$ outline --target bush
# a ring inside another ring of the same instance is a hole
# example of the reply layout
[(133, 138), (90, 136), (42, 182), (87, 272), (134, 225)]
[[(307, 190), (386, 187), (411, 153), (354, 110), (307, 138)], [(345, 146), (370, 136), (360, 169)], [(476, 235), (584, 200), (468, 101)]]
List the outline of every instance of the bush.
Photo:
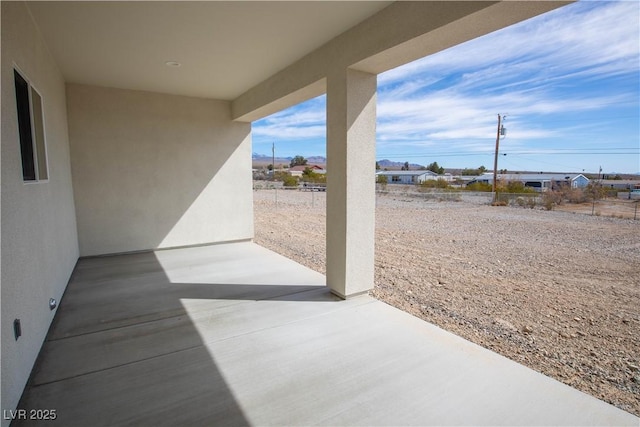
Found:
[(288, 187), (294, 187), (298, 185), (298, 180), (296, 177), (289, 175), (288, 175), (283, 178), (283, 186)]
[(481, 166), (477, 169), (470, 169), (466, 168), (462, 170), (461, 175), (466, 176), (477, 176), (482, 175), (485, 171), (486, 173), (486, 168), (483, 166)]
[(595, 182), (590, 182), (584, 190), (584, 192), (589, 201), (596, 199), (596, 200), (602, 198), (604, 196), (601, 185)]
[(558, 190), (548, 190), (542, 194), (542, 201), (543, 207), (547, 210), (553, 210), (553, 207), (561, 204), (563, 199), (563, 195), (562, 191)]
[(426, 180), (419, 184), (422, 188), (434, 188), (445, 189), (450, 188), (449, 183), (445, 180), (441, 178), (436, 179), (438, 180)]
[(492, 192), (492, 185), (487, 183), (477, 182), (466, 186), (466, 189), (469, 191), (488, 192)]
[(497, 191), (499, 192), (517, 194), (524, 194), (535, 193), (535, 190), (529, 187), (526, 187), (523, 182), (519, 181), (511, 181), (504, 184), (498, 185)]
[(517, 197), (514, 202), (514, 203), (520, 207), (524, 208), (528, 208), (532, 209), (536, 207), (537, 203), (536, 201), (536, 197), (530, 197), (526, 196), (528, 197)]
[(376, 191), (385, 191), (387, 190), (387, 186), (388, 180), (387, 176), (382, 175), (378, 175), (377, 177), (376, 175)]
[(310, 168), (307, 167), (303, 172), (302, 179), (303, 182), (320, 183), (326, 183), (326, 175), (324, 174), (319, 174), (314, 171)]
[(583, 190), (579, 188), (571, 188), (566, 190), (565, 192), (565, 196), (566, 200), (570, 203), (583, 203), (587, 201), (587, 196)]
[(526, 206), (531, 209), (534, 209), (536, 206), (537, 205), (536, 198), (532, 197), (528, 197), (526, 202)]
[(284, 181), (287, 177), (291, 177), (292, 176), (288, 173), (290, 172), (280, 171), (275, 171), (274, 174), (274, 180), (284, 182)]

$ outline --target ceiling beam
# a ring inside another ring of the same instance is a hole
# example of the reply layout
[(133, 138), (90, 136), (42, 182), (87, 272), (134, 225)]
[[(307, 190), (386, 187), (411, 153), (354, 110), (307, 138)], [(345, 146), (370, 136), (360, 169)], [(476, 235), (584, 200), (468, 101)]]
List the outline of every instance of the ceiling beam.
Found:
[(232, 116), (234, 120), (251, 122), (324, 93), (326, 89), (326, 78), (332, 70), (349, 68), (377, 74), (527, 19), (573, 2), (571, 1), (398, 1), (343, 33), (309, 54), (250, 89), (232, 102)]

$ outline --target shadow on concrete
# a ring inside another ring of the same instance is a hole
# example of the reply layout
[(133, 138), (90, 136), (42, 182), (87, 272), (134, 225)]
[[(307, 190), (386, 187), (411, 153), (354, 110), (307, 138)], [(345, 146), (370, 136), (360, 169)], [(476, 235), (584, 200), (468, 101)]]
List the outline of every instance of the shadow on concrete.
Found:
[[(235, 263), (224, 268), (229, 270), (220, 272), (215, 263), (196, 258), (176, 259), (174, 264), (159, 261), (154, 252), (118, 256), (80, 259), (68, 286), (18, 409), (56, 409), (56, 420), (47, 424), (70, 425), (246, 425), (250, 424), (205, 344), (242, 332), (242, 325), (221, 328), (235, 312), (242, 314), (241, 306), (251, 301), (267, 300), (282, 301), (336, 301), (326, 287), (306, 284), (295, 285), (295, 277), (288, 277), (289, 285), (258, 284), (254, 281), (262, 275), (258, 268), (250, 271)], [(232, 272), (236, 281), (253, 277), (252, 284), (216, 283), (213, 279)], [(169, 276), (194, 276), (199, 283), (173, 283)], [(13, 425), (32, 425), (30, 420), (16, 420)]]
[[(24, 410), (56, 409), (56, 420), (45, 424), (89, 426), (204, 425), (421, 425), (638, 425), (638, 418), (367, 296), (337, 302), (324, 285), (324, 277), (252, 243), (234, 244), (105, 258), (80, 260), (19, 407)], [(39, 423), (20, 420), (15, 425), (30, 425)]]

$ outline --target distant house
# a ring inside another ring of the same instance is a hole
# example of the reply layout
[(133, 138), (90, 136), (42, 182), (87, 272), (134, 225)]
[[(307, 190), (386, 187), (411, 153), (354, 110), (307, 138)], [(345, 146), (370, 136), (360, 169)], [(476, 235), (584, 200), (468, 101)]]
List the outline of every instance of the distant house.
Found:
[(604, 188), (608, 188), (622, 190), (627, 190), (640, 189), (640, 180), (601, 180), (597, 182)]
[(478, 176), (472, 175), (458, 175), (453, 178), (459, 180), (462, 184), (463, 185), (467, 185), (472, 182), (477, 182), (477, 180)]
[[(497, 174), (497, 181), (511, 182), (518, 181), (522, 182), (525, 186), (542, 192), (551, 189), (555, 189), (568, 184), (572, 188), (583, 188), (587, 186), (589, 182), (588, 178), (581, 174), (571, 173), (564, 174), (560, 173), (541, 173), (537, 174)], [(493, 184), (493, 173), (489, 172), (482, 175), (469, 182), (467, 186), (477, 182)]]
[(312, 170), (314, 172), (320, 174), (326, 174), (326, 170), (320, 166), (316, 165), (300, 165), (292, 167), (288, 170), (292, 176), (302, 177), (304, 171), (308, 168)]
[(455, 176), (450, 173), (444, 173), (444, 174), (436, 176), (436, 179), (441, 179), (446, 181), (450, 183), (456, 180), (458, 177)]
[(422, 170), (416, 170), (414, 171), (379, 171), (376, 173), (376, 177), (381, 176), (386, 176), (388, 184), (418, 184), (428, 180), (435, 180), (440, 177), (432, 171)]

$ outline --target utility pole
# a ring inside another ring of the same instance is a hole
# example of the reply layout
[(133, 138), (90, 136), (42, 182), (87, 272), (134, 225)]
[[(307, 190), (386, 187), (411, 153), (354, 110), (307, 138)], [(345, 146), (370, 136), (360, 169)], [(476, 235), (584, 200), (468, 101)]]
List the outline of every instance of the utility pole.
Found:
[(598, 194), (600, 189), (600, 185), (599, 183), (602, 171), (602, 167), (600, 165), (598, 175), (598, 179), (595, 184), (594, 182), (593, 188), (593, 192), (592, 211), (592, 216), (594, 215), (595, 211), (595, 207), (597, 195)]
[(275, 165), (275, 144), (273, 141), (272, 146), (272, 181), (274, 182), (273, 186), (274, 190), (275, 206), (276, 210), (278, 206), (277, 188), (275, 185), (275, 179), (276, 181), (275, 174), (275, 170), (276, 172)]
[(498, 121), (496, 141), (495, 150), (494, 164), (493, 169), (493, 183), (492, 187), (493, 195), (493, 203), (497, 203), (497, 168), (498, 162), (499, 144), (501, 132), (505, 132), (501, 129), (502, 118), (500, 114), (498, 114)]

